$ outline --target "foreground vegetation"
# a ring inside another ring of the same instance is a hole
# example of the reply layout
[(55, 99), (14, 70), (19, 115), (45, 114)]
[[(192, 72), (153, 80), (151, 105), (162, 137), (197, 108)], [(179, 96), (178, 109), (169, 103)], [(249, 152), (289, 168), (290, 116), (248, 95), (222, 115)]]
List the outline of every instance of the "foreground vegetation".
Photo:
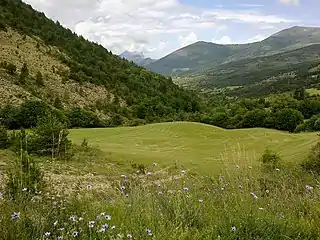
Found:
[[(222, 157), (211, 163), (212, 172), (202, 170), (201, 165), (207, 162), (201, 154), (192, 156), (200, 165), (192, 170), (188, 164), (192, 157), (175, 163), (150, 156), (149, 162), (140, 163), (134, 160), (130, 162), (130, 155), (125, 156), (129, 163), (136, 163), (124, 168), (122, 163), (113, 155), (107, 154), (112, 145), (117, 146), (116, 137), (120, 140), (131, 135), (139, 137), (144, 144), (145, 152), (153, 152), (147, 146), (152, 147), (155, 143), (146, 140), (149, 126), (121, 129), (108, 129), (103, 132), (95, 132), (79, 144), (64, 141), (68, 154), (55, 154), (60, 149), (54, 140), (55, 133), (63, 131), (58, 122), (43, 123), (32, 131), (18, 135), (2, 130), (1, 140), (7, 139), (6, 152), (0, 152), (1, 160), (7, 163), (0, 169), (5, 173), (1, 184), (0, 215), (0, 239), (161, 239), (320, 239), (319, 218), (320, 214), (319, 155), (320, 144), (307, 144), (303, 137), (300, 146), (308, 145), (303, 155), (295, 159), (286, 159), (272, 150), (266, 150), (251, 158), (238, 158), (244, 154), (240, 148), (231, 158)], [(188, 130), (187, 123), (180, 124), (164, 124), (162, 129), (157, 127), (162, 124), (151, 126), (163, 132), (158, 141), (166, 145), (165, 141), (170, 139), (168, 132), (176, 131), (179, 137), (171, 140), (171, 144), (189, 140), (192, 129)], [(228, 135), (229, 131), (189, 123), (197, 130), (203, 129), (206, 133), (211, 128), (213, 132), (206, 136), (209, 142), (219, 139), (215, 133)], [(85, 130), (72, 130), (72, 139), (80, 141)], [(105, 158), (94, 146), (99, 143), (108, 145), (103, 151)], [(41, 131), (42, 141), (50, 145), (36, 145)], [(143, 149), (130, 149), (132, 158)], [(158, 148), (159, 156), (168, 157), (165, 150)], [(288, 151), (293, 150), (294, 136), (291, 142), (287, 143)], [(23, 139), (29, 139), (34, 145), (26, 146)], [(173, 153), (178, 159), (182, 152), (177, 149)], [(124, 147), (135, 139), (129, 139), (122, 143)], [(200, 150), (200, 144), (188, 147)], [(105, 131), (114, 131), (114, 136), (109, 132), (109, 139)], [(52, 151), (40, 151), (51, 147)], [(186, 130), (177, 130), (178, 125)], [(270, 130), (269, 135), (278, 134)], [(155, 134), (149, 129), (150, 136)], [(284, 134), (282, 141), (287, 142)], [(26, 152), (29, 148), (32, 156)], [(89, 141), (96, 141), (93, 146)], [(297, 134), (302, 137), (308, 134)], [(90, 178), (79, 178), (85, 175)], [(315, 145), (312, 150), (309, 145)], [(67, 137), (68, 132), (64, 130)]]

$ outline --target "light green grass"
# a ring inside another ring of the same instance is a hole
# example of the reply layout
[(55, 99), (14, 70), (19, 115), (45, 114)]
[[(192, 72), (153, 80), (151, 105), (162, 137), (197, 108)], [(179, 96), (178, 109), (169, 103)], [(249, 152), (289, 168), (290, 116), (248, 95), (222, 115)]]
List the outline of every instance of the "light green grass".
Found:
[(267, 129), (251, 129), (227, 130), (207, 125), (197, 123), (178, 122), (174, 123), (165, 123), (148, 125), (136, 127), (128, 127), (104, 129), (79, 129), (70, 131), (71, 139), (76, 143), (81, 143), (83, 138), (87, 138), (90, 144), (98, 147), (108, 155), (115, 162), (129, 166), (133, 163), (152, 164), (153, 161), (163, 165), (171, 166), (176, 163), (188, 169), (192, 169), (204, 173), (215, 173), (221, 169), (224, 165), (229, 163), (246, 162), (250, 164), (254, 164), (266, 147), (278, 152), (283, 159), (289, 161), (300, 161), (305, 158), (311, 146), (317, 138), (316, 133), (291, 134), (279, 131)]

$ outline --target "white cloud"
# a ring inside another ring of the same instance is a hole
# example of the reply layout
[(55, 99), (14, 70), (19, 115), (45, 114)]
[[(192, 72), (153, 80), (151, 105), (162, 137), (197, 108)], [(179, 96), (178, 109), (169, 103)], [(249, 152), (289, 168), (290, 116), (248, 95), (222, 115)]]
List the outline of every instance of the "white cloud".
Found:
[[(208, 32), (214, 32), (221, 31), (226, 28), (226, 21), (234, 21), (252, 24), (275, 24), (283, 22), (289, 23), (294, 21), (273, 15), (267, 15), (255, 11), (216, 9), (203, 9), (182, 4), (179, 0), (85, 0), (23, 0), (29, 3), (38, 10), (43, 11), (50, 17), (55, 20), (59, 20), (61, 24), (72, 29), (90, 40), (98, 42), (115, 53), (119, 54), (125, 50), (142, 51), (154, 57), (162, 57), (164, 52), (171, 51), (178, 46), (171, 43), (163, 45), (159, 44), (162, 40), (164, 42), (171, 38), (170, 42), (177, 42), (183, 45), (198, 39), (197, 35), (199, 31), (204, 30)], [(227, 37), (221, 40), (227, 40)]]
[(232, 44), (232, 41), (230, 37), (228, 36), (224, 36), (219, 39), (212, 39), (212, 42), (218, 44)]
[(267, 38), (266, 37), (266, 36), (259, 34), (253, 37), (248, 39), (247, 41), (248, 43), (261, 41)]
[(191, 44), (198, 41), (198, 37), (194, 32), (190, 32), (187, 36), (183, 37), (184, 36), (179, 36), (180, 43), (180, 47), (183, 47)]
[(299, 0), (280, 0), (280, 3), (291, 5), (299, 5)]

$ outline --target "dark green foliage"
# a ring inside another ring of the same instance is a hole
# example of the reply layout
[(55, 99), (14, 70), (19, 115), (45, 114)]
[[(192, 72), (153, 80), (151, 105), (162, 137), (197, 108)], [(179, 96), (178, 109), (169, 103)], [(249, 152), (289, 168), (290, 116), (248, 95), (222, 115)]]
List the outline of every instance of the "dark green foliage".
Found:
[(44, 103), (40, 101), (25, 101), (21, 106), (19, 110), (18, 119), (19, 122), (21, 127), (25, 128), (29, 128), (37, 126), (39, 119), (43, 119), (47, 117), (50, 110), (49, 106)]
[(303, 122), (303, 115), (298, 111), (293, 109), (287, 108), (276, 111), (272, 116), (273, 124), (273, 125), (276, 129), (290, 131), (288, 132), (293, 132), (296, 128), (297, 126)]
[(259, 127), (263, 127), (264, 125), (264, 121), (267, 115), (267, 112), (263, 109), (254, 109), (256, 110), (249, 111), (243, 116), (242, 125), (242, 127), (247, 128)]
[(2, 108), (0, 108), (0, 124), (5, 126), (6, 128), (11, 129), (17, 129), (21, 127), (21, 125), (19, 119), (20, 109), (16, 107), (14, 107), (10, 105), (6, 105)]
[(36, 77), (36, 84), (39, 86), (44, 86), (44, 82), (43, 77), (40, 71), (38, 71)]
[(50, 116), (42, 121), (40, 123), (35, 129), (34, 127), (33, 133), (30, 140), (28, 151), (35, 154), (39, 155), (50, 156), (53, 158), (66, 159), (70, 157), (70, 153), (69, 153), (71, 146), (71, 142), (68, 138), (68, 131), (67, 126), (58, 121), (54, 116)]
[(0, 19), (0, 31), (7, 31), (6, 26), (1, 18)]
[(308, 157), (301, 165), (305, 170), (318, 174), (320, 174), (320, 142), (317, 142), (312, 148)]
[(58, 97), (56, 97), (54, 101), (53, 106), (58, 109), (63, 109), (63, 105), (60, 98)]
[(4, 126), (0, 125), (0, 149), (5, 149), (9, 147), (10, 143), (10, 138), (9, 134), (7, 130)]
[(298, 100), (304, 100), (305, 98), (306, 92), (304, 87), (303, 87), (296, 89), (294, 92), (293, 97)]
[(6, 185), (6, 192), (11, 200), (19, 200), (19, 197), (22, 197), (22, 199), (26, 199), (26, 197), (33, 196), (38, 194), (44, 189), (45, 185), (42, 172), (36, 162), (23, 150), (17, 158), (15, 164), (8, 173), (8, 179)]
[(68, 119), (70, 123), (70, 127), (78, 127), (87, 128), (102, 127), (104, 126), (103, 122), (99, 120), (99, 119), (93, 112), (80, 108), (75, 108), (71, 110), (71, 111), (68, 115)]

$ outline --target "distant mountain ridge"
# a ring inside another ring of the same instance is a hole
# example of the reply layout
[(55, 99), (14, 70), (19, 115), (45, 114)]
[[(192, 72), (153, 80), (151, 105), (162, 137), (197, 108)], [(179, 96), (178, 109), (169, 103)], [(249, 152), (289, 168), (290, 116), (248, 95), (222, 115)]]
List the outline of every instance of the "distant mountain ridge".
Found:
[(146, 68), (152, 71), (168, 76), (184, 76), (193, 74), (197, 72), (205, 72), (206, 69), (213, 68), (219, 65), (238, 60), (263, 56), (268, 56), (293, 50), (298, 49), (313, 44), (320, 43), (320, 28), (312, 27), (305, 27), (295, 26), (290, 28), (282, 30), (259, 42), (243, 44), (233, 44), (225, 45), (208, 42), (200, 41), (185, 47), (177, 50), (170, 54), (154, 62), (147, 65)]
[(141, 52), (133, 51), (135, 52), (125, 51), (119, 55), (120, 57), (125, 58), (125, 59), (133, 62), (140, 66), (145, 66), (157, 60), (154, 59), (148, 58), (145, 58), (144, 54)]

